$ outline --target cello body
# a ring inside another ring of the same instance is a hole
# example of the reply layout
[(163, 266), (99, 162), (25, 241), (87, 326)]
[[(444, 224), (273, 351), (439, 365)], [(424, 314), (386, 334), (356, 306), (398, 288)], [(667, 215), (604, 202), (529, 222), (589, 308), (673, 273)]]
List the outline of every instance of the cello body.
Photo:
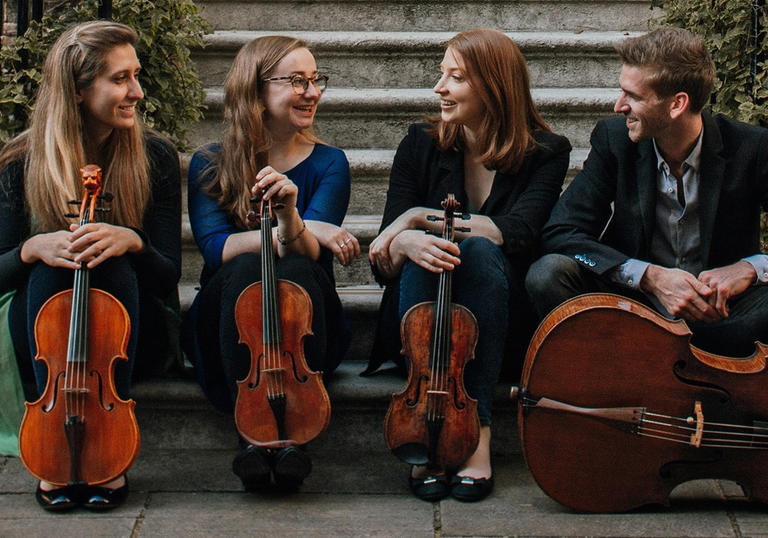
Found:
[(768, 347), (758, 343), (754, 355), (744, 359), (728, 358), (701, 351), (690, 344), (691, 332), (683, 321), (671, 321), (638, 302), (612, 294), (587, 294), (563, 303), (542, 321), (529, 346), (521, 381), (518, 423), (525, 461), (542, 490), (561, 504), (580, 511), (607, 512), (624, 511), (648, 504), (668, 504), (669, 493), (678, 485), (692, 479), (728, 479), (740, 484), (751, 499), (768, 503), (768, 475), (762, 471), (768, 463), (768, 375), (765, 370)]

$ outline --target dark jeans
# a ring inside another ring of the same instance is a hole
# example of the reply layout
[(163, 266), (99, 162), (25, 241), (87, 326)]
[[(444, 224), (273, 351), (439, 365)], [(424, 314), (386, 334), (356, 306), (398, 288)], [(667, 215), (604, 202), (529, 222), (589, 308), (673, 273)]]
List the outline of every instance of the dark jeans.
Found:
[[(730, 317), (710, 323), (700, 322), (686, 322), (693, 333), (692, 344), (707, 351), (730, 357), (742, 357), (750, 355), (755, 350), (754, 341), (768, 342), (768, 286), (752, 286), (740, 295), (728, 301)], [(550, 254), (541, 258), (530, 267), (525, 284), (538, 315), (542, 318), (562, 302), (583, 293), (596, 292), (607, 292), (628, 296), (658, 310), (653, 301), (643, 293), (620, 286), (584, 268), (575, 260), (567, 256), (556, 254)]]
[[(510, 309), (510, 304), (527, 304), (522, 275), (515, 275), (512, 266), (499, 247), (486, 238), (470, 237), (459, 243), (461, 264), (455, 268), (452, 278), (452, 302), (465, 306), (476, 316), (479, 331), (474, 360), (469, 361), (465, 368), (465, 385), (469, 395), (478, 400), (478, 414), (482, 425), (490, 425), (494, 391), (505, 355), (505, 345), (510, 322), (514, 323), (519, 313)], [(439, 276), (407, 261), (403, 267), (400, 283), (399, 315), (401, 319), (410, 307), (421, 302), (436, 300)]]
[[(34, 328), (37, 315), (44, 303), (52, 296), (60, 291), (73, 288), (74, 272), (68, 269), (54, 268), (40, 262), (31, 269), (26, 288), (19, 290), (13, 300), (9, 313), (9, 325), (16, 350), (21, 362), (32, 361), (38, 394), (44, 393), (48, 376), (47, 365), (42, 361), (33, 360), (37, 351), (34, 335)], [(105, 290), (114, 296), (127, 310), (130, 320), (130, 335), (127, 348), (128, 361), (117, 360), (115, 370), (115, 385), (119, 396), (125, 400), (130, 394), (131, 378), (137, 343), (137, 337), (139, 330), (139, 293), (137, 277), (133, 266), (126, 257), (108, 259), (90, 272), (90, 287)], [(61, 344), (66, 347), (67, 342)]]
[[(247, 345), (238, 343), (239, 335), (235, 320), (235, 305), (240, 294), (246, 287), (261, 280), (260, 253), (243, 253), (228, 261), (218, 269), (199, 294), (196, 329), (200, 352), (202, 384), (210, 398), (223, 410), (232, 410), (237, 396), (237, 381), (246, 377), (250, 369), (250, 353)], [(331, 324), (336, 331), (334, 315), (338, 307), (338, 301), (333, 284), (321, 266), (307, 257), (295, 255), (290, 255), (277, 260), (276, 269), (277, 278), (292, 281), (306, 290), (312, 303), (312, 335), (305, 337), (304, 351), (308, 366), (314, 371), (332, 372), (338, 364), (338, 356), (328, 353), (328, 337)], [(226, 390), (222, 390), (222, 384), (226, 385)], [(228, 397), (229, 401), (221, 401)]]

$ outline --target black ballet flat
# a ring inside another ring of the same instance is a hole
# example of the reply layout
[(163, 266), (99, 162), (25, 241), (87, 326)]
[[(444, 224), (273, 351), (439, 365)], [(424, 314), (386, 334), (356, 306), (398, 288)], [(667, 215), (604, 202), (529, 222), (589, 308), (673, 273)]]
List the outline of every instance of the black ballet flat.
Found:
[(41, 490), (39, 482), (35, 492), (35, 499), (41, 507), (47, 511), (56, 512), (62, 512), (70, 510), (79, 505), (79, 501), (72, 487), (66, 486), (48, 491)]
[(435, 476), (429, 476), (422, 478), (415, 478), (409, 475), (409, 488), (416, 497), (427, 502), (433, 502), (438, 501), (448, 496), (451, 491), (447, 475), (437, 475)]
[(470, 477), (454, 476), (451, 482), (451, 487), (450, 492), (453, 498), (463, 502), (474, 502), (482, 500), (492, 492), (494, 484), (493, 478), (474, 478)]
[(262, 489), (270, 484), (270, 476), (271, 468), (269, 462), (269, 456), (266, 449), (253, 445), (249, 445), (234, 458), (232, 465), (233, 472), (240, 478), (244, 488), (247, 491), (257, 491)]
[(105, 511), (113, 509), (123, 504), (127, 499), (129, 492), (129, 488), (127, 476), (125, 476), (125, 482), (123, 486), (116, 488), (108, 488), (100, 486), (86, 486), (84, 490), (83, 501), (82, 506), (87, 509), (95, 511)]
[(303, 450), (295, 446), (289, 446), (281, 449), (275, 453), (273, 470), (275, 483), (278, 489), (288, 491), (296, 489), (302, 484), (304, 479), (311, 473), (312, 467), (311, 457)]

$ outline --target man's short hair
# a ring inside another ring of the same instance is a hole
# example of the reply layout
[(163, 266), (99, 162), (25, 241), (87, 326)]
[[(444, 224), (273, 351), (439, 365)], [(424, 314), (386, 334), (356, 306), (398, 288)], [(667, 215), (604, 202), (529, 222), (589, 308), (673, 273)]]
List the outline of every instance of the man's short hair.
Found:
[(648, 70), (650, 76), (645, 80), (660, 98), (669, 97), (679, 92), (686, 92), (690, 99), (690, 110), (695, 113), (700, 112), (707, 103), (714, 85), (715, 75), (715, 67), (701, 37), (679, 28), (660, 28), (638, 37), (625, 39), (615, 47), (624, 64)]

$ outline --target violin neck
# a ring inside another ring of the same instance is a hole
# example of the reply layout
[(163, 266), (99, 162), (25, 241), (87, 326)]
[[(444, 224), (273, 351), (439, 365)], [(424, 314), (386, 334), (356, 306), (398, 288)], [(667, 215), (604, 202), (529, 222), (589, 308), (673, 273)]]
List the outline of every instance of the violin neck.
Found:
[[(82, 264), (74, 273), (68, 345), (67, 352), (67, 362), (85, 362), (87, 358), (89, 290), (90, 286), (89, 271), (86, 265)], [(80, 222), (81, 226), (88, 223), (87, 213)]]
[(263, 211), (261, 221), (261, 257), (262, 279), (262, 326), (263, 343), (268, 344), (278, 343), (282, 340), (277, 285), (276, 268), (274, 250), (272, 239), (272, 225), (268, 212)]

